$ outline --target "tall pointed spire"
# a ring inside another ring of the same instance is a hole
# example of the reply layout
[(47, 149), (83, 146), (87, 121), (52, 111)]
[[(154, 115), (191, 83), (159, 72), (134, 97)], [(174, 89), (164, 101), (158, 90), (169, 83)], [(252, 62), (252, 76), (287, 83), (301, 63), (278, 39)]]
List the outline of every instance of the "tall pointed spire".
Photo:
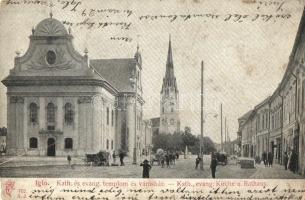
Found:
[(169, 42), (168, 53), (167, 60), (167, 64), (172, 65), (169, 67), (173, 67), (173, 61), (172, 54), (171, 39), (171, 35), (169, 35)]
[(171, 37), (171, 35), (169, 35), (169, 41), (168, 52), (166, 64), (166, 69), (165, 76), (163, 80), (162, 92), (165, 87), (172, 87), (176, 89), (174, 90), (177, 90), (176, 79), (174, 73), (173, 57), (172, 54)]

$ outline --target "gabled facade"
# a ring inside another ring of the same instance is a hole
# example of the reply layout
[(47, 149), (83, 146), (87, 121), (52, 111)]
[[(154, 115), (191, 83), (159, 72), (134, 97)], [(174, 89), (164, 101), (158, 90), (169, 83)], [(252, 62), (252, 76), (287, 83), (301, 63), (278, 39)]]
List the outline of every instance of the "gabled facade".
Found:
[[(84, 50), (84, 55), (79, 54), (73, 47), (71, 32), (66, 30), (62, 23), (52, 17), (42, 20), (32, 31), (29, 48), (25, 54), (16, 56), (14, 67), (2, 82), (7, 88), (7, 121), (8, 125), (7, 142), (7, 154), (12, 155), (28, 155), (51, 156), (80, 155), (88, 153), (96, 153), (101, 150), (111, 152), (122, 149), (130, 153), (136, 147), (140, 153), (140, 137), (142, 126), (142, 106), (144, 102), (142, 97), (141, 74), (142, 67), (141, 62), (141, 56), (138, 50), (133, 58), (123, 59), (101, 59), (89, 60), (88, 51)], [(135, 77), (137, 81), (133, 85), (130, 81), (130, 77)], [(135, 112), (135, 101), (138, 105)]]

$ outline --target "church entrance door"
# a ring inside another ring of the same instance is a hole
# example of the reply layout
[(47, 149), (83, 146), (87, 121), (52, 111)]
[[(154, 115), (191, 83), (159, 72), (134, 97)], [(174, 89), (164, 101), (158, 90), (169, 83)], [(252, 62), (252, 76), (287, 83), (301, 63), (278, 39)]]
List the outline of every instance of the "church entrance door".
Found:
[(55, 139), (51, 138), (49, 138), (47, 142), (47, 156), (55, 156)]

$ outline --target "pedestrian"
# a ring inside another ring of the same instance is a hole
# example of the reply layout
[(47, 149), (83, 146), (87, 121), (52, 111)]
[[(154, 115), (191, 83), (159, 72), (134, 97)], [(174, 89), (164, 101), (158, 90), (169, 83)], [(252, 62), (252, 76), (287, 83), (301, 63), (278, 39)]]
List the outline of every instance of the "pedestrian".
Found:
[(179, 154), (180, 153), (176, 152), (176, 157), (177, 161), (179, 158)]
[(284, 152), (283, 160), (284, 164), (285, 170), (287, 170), (288, 160), (288, 156), (287, 152)]
[(139, 165), (143, 167), (142, 178), (149, 178), (149, 173), (151, 168), (152, 168), (147, 159), (146, 159)]
[(171, 167), (169, 166), (170, 162), (170, 159), (168, 154), (166, 154), (165, 157), (165, 159), (167, 167), (167, 168)]
[(289, 161), (290, 161), (288, 165), (290, 170), (294, 173), (296, 173), (297, 167), (297, 155), (294, 149), (293, 149), (290, 156)]
[(164, 156), (161, 156), (161, 167), (164, 168), (165, 164), (165, 160)]
[(263, 162), (266, 168), (267, 164), (267, 155), (265, 151), (264, 151), (262, 155)]
[(116, 155), (114, 150), (112, 155), (113, 161), (113, 163), (116, 164)]
[(123, 151), (121, 151), (119, 155), (120, 161), (121, 166), (124, 166), (124, 159), (125, 155)]
[(195, 169), (198, 169), (198, 166), (200, 162), (200, 157), (199, 154), (195, 161), (196, 167), (195, 165)]
[(67, 158), (68, 164), (70, 168), (71, 165), (71, 160), (72, 160), (70, 155), (68, 155)]
[(211, 162), (210, 166), (212, 174), (212, 178), (215, 178), (216, 169), (217, 165), (217, 160), (215, 155), (214, 152), (212, 152), (211, 157)]
[(273, 161), (273, 156), (272, 152), (269, 152), (268, 155), (268, 163), (269, 167), (272, 167)]

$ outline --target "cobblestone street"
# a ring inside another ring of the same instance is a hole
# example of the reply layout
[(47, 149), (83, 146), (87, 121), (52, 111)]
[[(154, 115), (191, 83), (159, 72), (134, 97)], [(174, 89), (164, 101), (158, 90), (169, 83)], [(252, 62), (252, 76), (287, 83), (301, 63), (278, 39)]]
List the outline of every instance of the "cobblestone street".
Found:
[[(131, 164), (131, 159), (126, 158), (125, 166), (115, 166), (107, 167), (89, 166), (85, 165), (81, 159), (75, 158), (72, 160), (73, 167), (71, 168), (67, 165), (67, 161), (63, 158), (48, 159), (44, 161), (40, 161), (39, 158), (35, 157), (26, 162), (13, 160), (9, 162), (5, 163), (0, 166), (0, 177), (58, 177), (89, 178), (87, 177), (96, 178), (142, 178), (142, 168), (139, 161), (137, 166)], [(216, 173), (216, 178), (233, 179), (249, 179), (247, 178), (256, 179), (286, 179), (305, 178), (286, 170), (280, 165), (275, 165), (271, 168), (260, 165), (256, 165), (256, 169), (242, 169), (232, 160), (227, 166), (218, 165)], [(204, 170), (195, 169), (195, 157), (193, 156), (185, 160), (182, 156), (174, 165), (169, 168), (154, 165), (150, 172), (150, 178), (211, 178), (211, 172), (209, 168), (210, 161), (209, 160), (209, 156), (204, 156)], [(138, 159), (143, 161), (144, 157)], [(2, 162), (4, 161), (2, 157)]]

